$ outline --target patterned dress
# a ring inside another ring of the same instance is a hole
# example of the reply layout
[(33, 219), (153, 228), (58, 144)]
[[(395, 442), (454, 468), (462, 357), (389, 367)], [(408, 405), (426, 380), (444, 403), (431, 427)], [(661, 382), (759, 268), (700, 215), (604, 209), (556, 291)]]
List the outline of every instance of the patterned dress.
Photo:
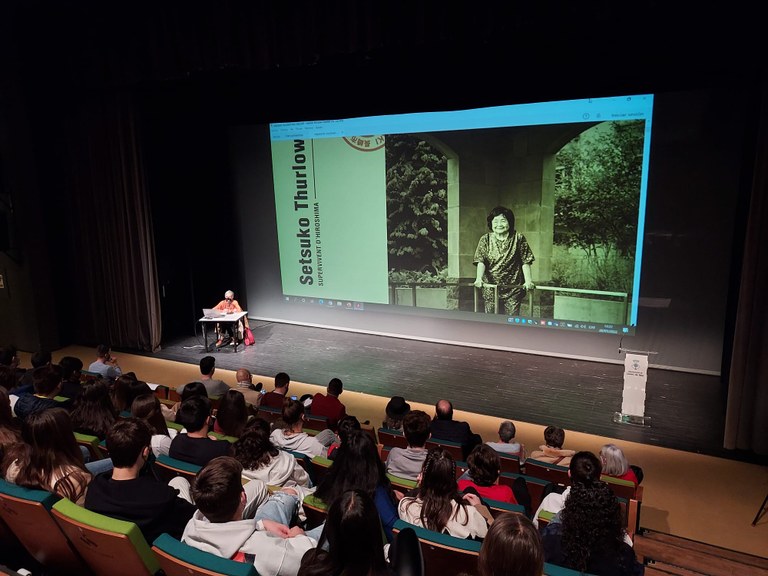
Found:
[[(525, 294), (524, 284), (525, 280), (522, 268), (524, 264), (533, 264), (534, 256), (526, 239), (523, 235), (516, 231), (511, 233), (505, 240), (497, 240), (492, 233), (487, 233), (482, 236), (478, 244), (473, 261), (476, 264), (482, 261), (486, 267), (483, 282), (498, 285), (499, 304), (499, 313), (514, 316), (519, 314), (521, 302)], [(482, 292), (485, 305), (485, 312), (489, 314), (494, 313), (494, 292), (492, 288), (483, 287)]]

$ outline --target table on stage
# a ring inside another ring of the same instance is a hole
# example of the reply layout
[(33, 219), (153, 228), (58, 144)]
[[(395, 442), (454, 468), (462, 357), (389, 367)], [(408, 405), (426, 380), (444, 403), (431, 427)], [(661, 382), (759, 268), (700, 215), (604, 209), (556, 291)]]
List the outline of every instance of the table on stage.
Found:
[[(209, 324), (226, 323), (235, 324), (239, 322), (243, 322), (243, 330), (245, 327), (245, 323), (243, 319), (247, 316), (247, 311), (237, 312), (216, 317), (208, 316), (202, 316), (199, 320), (203, 327), (204, 340), (206, 353), (209, 351), (207, 336), (207, 329)], [(237, 352), (238, 342), (237, 336), (238, 332), (237, 328), (233, 327), (234, 352)]]

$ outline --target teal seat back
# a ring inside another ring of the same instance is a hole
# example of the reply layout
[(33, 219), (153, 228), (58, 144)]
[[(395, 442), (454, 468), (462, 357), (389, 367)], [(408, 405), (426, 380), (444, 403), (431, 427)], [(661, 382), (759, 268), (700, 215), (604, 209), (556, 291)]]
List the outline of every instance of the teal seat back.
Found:
[(179, 541), (167, 534), (162, 534), (153, 543), (152, 550), (157, 558), (166, 576), (202, 576), (214, 574), (225, 576), (259, 576), (253, 564), (239, 562), (224, 558), (215, 555), (198, 549)]
[(45, 567), (71, 573), (87, 573), (86, 566), (52, 516), (50, 511), (56, 502), (60, 500), (59, 496), (47, 491), (24, 488), (0, 479), (0, 516), (28, 553)]

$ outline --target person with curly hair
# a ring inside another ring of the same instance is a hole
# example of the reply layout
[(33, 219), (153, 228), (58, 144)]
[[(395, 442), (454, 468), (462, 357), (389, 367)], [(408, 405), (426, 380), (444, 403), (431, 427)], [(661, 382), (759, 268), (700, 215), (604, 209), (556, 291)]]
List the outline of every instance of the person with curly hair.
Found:
[(297, 459), (288, 452), (275, 447), (270, 440), (270, 433), (268, 428), (254, 425), (246, 429), (233, 446), (234, 456), (243, 466), (242, 475), (247, 478), (261, 480), (267, 485), (272, 486), (288, 487), (298, 485), (310, 488), (311, 484), (308, 473), (299, 463)]
[(546, 562), (600, 576), (638, 576), (644, 573), (643, 566), (637, 560), (631, 546), (626, 542), (619, 502), (609, 486), (601, 480), (590, 484), (574, 483), (560, 515), (561, 522), (550, 522), (541, 533)]
[(467, 460), (468, 470), (458, 481), (459, 491), (464, 492), (471, 486), (481, 497), (514, 504), (518, 504), (511, 486), (496, 484), (500, 474), (501, 463), (498, 454), (486, 444), (482, 444), (475, 447), (469, 455)]
[(460, 495), (456, 480), (456, 464), (450, 453), (442, 448), (430, 450), (424, 462), (415, 496), (407, 496), (401, 499), (398, 506), (398, 512), (401, 519), (407, 522), (436, 532), (445, 533), (455, 537), (481, 539), (485, 537), (488, 530), (488, 522), (479, 508), (480, 500), (478, 496), (473, 494)]

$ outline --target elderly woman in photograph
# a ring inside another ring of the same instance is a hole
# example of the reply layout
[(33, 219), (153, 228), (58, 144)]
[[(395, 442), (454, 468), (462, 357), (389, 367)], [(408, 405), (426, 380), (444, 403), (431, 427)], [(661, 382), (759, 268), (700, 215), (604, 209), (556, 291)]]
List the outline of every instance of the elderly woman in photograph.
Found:
[[(525, 237), (515, 230), (515, 217), (513, 212), (506, 207), (498, 206), (491, 211), (487, 217), (487, 222), (490, 232), (483, 235), (478, 244), (473, 261), (477, 267), (476, 279), (474, 285), (482, 290), (486, 313), (501, 313), (512, 316), (519, 315), (521, 303), (526, 291), (535, 288), (532, 280), (531, 265), (535, 259)], [(498, 285), (499, 310), (494, 310), (494, 289), (487, 284)]]

